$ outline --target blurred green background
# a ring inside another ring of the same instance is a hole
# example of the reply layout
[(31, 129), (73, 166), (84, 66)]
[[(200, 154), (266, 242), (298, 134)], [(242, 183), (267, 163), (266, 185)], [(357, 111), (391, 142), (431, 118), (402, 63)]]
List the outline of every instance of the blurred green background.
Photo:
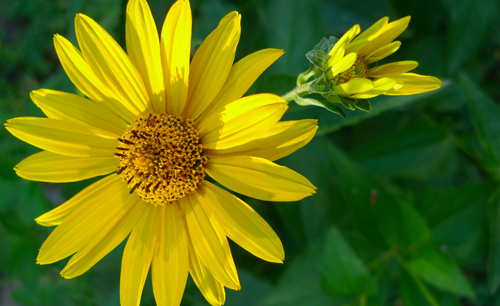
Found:
[[(236, 59), (266, 47), (283, 48), (287, 52), (255, 84), (250, 91), (283, 94), (293, 88), (297, 74), (307, 69), (309, 64), (304, 55), (326, 36), (339, 36), (357, 22), (363, 30), (383, 16), (393, 19), (412, 15), (410, 26), (400, 37), (403, 45), (389, 60), (416, 60), (421, 64), (414, 72), (440, 77), (445, 83), (439, 91), (408, 97), (381, 97), (373, 99), (371, 113), (348, 112), (346, 120), (321, 108), (298, 106), (292, 102), (285, 119), (318, 118), (320, 126), (316, 137), (305, 148), (277, 162), (304, 174), (319, 188), (316, 195), (295, 203), (271, 203), (245, 198), (272, 226), (283, 241), (286, 257), (284, 265), (265, 263), (232, 243), (232, 249), (242, 284), (241, 292), (227, 291), (227, 305), (396, 305), (500, 305), (500, 188), (500, 17), (500, 3), (496, 0), (391, 0), (379, 1), (345, 0), (192, 0), (193, 18), (193, 46), (197, 46), (229, 11), (238, 10), (242, 15), (242, 35)], [(58, 276), (66, 261), (44, 266), (34, 264), (38, 249), (51, 230), (35, 224), (34, 218), (60, 204), (95, 180), (66, 184), (47, 184), (19, 179), (12, 170), (15, 164), (39, 150), (11, 136), (3, 127), (0, 134), (0, 305), (119, 305), (119, 274), (123, 245), (107, 256), (87, 273), (75, 279), (66, 280)], [(52, 42), (53, 34), (58, 33), (75, 42), (73, 19), (78, 11), (93, 17), (124, 46), (125, 0), (0, 1), (0, 121), (19, 116), (44, 116), (29, 99), (30, 90), (45, 88), (76, 92), (57, 59)], [(207, 305), (193, 282), (189, 279), (182, 305)], [(161, 26), (172, 0), (149, 0), (157, 25)], [(141, 305), (155, 305), (149, 279), (146, 284)]]

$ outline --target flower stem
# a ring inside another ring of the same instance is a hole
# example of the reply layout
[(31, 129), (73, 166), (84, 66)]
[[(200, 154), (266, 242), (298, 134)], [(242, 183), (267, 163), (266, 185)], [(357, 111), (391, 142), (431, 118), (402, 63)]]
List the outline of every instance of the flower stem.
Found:
[(311, 84), (312, 83), (305, 83), (305, 84), (295, 87), (294, 89), (281, 96), (282, 98), (288, 102), (293, 101), (296, 95), (303, 96), (309, 93), (309, 88)]

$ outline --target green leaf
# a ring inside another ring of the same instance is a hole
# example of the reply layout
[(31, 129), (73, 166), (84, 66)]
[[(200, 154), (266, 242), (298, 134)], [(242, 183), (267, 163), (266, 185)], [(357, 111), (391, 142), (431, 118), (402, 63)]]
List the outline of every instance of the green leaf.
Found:
[(273, 287), (268, 282), (253, 275), (245, 269), (238, 268), (238, 274), (241, 284), (241, 291), (226, 290), (227, 297), (225, 305), (229, 306), (234, 305), (246, 305), (250, 306), (259, 305), (260, 299), (264, 296), (270, 293)]
[(320, 255), (321, 249), (321, 244), (317, 243), (309, 246), (307, 250), (294, 259), (291, 263), (288, 263), (286, 269), (274, 290), (267, 296), (263, 300), (260, 305), (267, 306), (280, 306), (284, 305), (291, 306), (301, 306), (305, 305), (324, 306), (340, 306), (345, 304), (337, 302), (323, 292), (320, 285), (320, 265), (321, 259)]
[(443, 129), (429, 124), (425, 122), (420, 122), (416, 124), (410, 124), (400, 129), (396, 129), (388, 132), (366, 144), (368, 145), (361, 146), (353, 154), (363, 167), (374, 173), (382, 175), (391, 175), (422, 179), (429, 179), (430, 177), (442, 174), (447, 165), (453, 163), (455, 155), (458, 149), (455, 144), (453, 136)]
[[(479, 49), (487, 34), (492, 23), (498, 17), (498, 0), (447, 0), (451, 12), (449, 30), (447, 37), (448, 39), (448, 50), (449, 72), (453, 73), (468, 59)], [(472, 20), (475, 22), (464, 22), (464, 20)]]
[(405, 245), (424, 245), (428, 243), (432, 238), (432, 234), (424, 219), (420, 214), (413, 206), (409, 205), (400, 205), (402, 220), (403, 220), (402, 224), (405, 241)]
[[(428, 300), (425, 295), (421, 290), (418, 285), (412, 277), (406, 273), (404, 273), (398, 278), (399, 292), (399, 296), (405, 306), (434, 306)], [(426, 290), (427, 293), (427, 287)]]
[(498, 289), (500, 285), (500, 190), (499, 188), (491, 198), (488, 204), (488, 215), (490, 226), (490, 238), (489, 242), (490, 250), (488, 258), (487, 270), (488, 276), (488, 282), (490, 293), (495, 293)]
[(304, 70), (308, 62), (304, 60), (304, 54), (311, 50), (312, 46), (316, 45), (322, 29), (321, 25), (318, 21), (320, 18), (320, 13), (317, 7), (318, 0), (311, 0), (307, 1), (297, 0), (271, 0), (266, 2), (265, 9), (259, 10), (259, 20), (262, 20), (264, 29), (273, 29), (272, 31), (267, 30), (262, 33), (265, 35), (264, 41), (272, 42), (272, 47), (286, 50), (286, 53), (271, 68), (283, 72), (290, 72), (295, 73)]
[(440, 251), (433, 248), (427, 248), (415, 255), (408, 263), (408, 267), (412, 273), (421, 277), (423, 280), (432, 285), (443, 290), (470, 298), (474, 298), (474, 294), (464, 275), (462, 273), (457, 265), (449, 255), (445, 254)]
[(324, 291), (332, 297), (352, 297), (364, 294), (371, 295), (375, 293), (376, 289), (376, 285), (366, 266), (336, 228), (332, 227), (327, 234), (322, 260), (321, 271), (321, 284)]
[(407, 246), (419, 246), (428, 244), (431, 238), (431, 232), (424, 219), (416, 209), (408, 203), (393, 196), (384, 185), (349, 159), (347, 155), (337, 148), (330, 144), (329, 148), (332, 156), (331, 160), (342, 185), (346, 187), (342, 190), (346, 202), (353, 207), (356, 221), (359, 225), (361, 230), (368, 240), (375, 242), (380, 240), (382, 235), (386, 246), (402, 245)]
[(341, 185), (345, 187), (342, 190), (342, 194), (346, 202), (350, 204), (356, 217), (355, 221), (367, 239), (376, 245), (383, 246), (393, 246), (402, 241), (402, 221), (398, 203), (386, 190), (384, 186), (362, 169), (343, 152), (329, 142), (329, 150), (332, 157), (331, 161), (339, 178)]
[[(328, 150), (328, 145), (329, 139), (326, 137), (314, 137), (307, 146), (288, 156), (278, 161), (280, 165), (288, 166), (309, 179), (317, 188), (317, 193), (313, 196), (305, 198), (297, 203), (290, 203), (286, 205), (275, 205), (282, 219), (292, 233), (302, 232), (306, 239), (299, 240), (298, 243), (303, 244), (316, 241), (320, 237), (330, 228), (333, 220), (341, 214), (342, 207), (338, 205), (333, 205), (330, 203), (339, 203), (342, 199), (334, 180), (332, 180), (332, 173), (334, 169), (330, 161), (331, 157)], [(300, 205), (298, 211), (296, 204)]]
[(472, 122), (479, 141), (486, 154), (485, 169), (494, 173), (497, 173), (500, 166), (500, 126), (499, 122), (500, 118), (500, 107), (486, 95), (484, 93), (469, 77), (466, 73), (460, 73), (460, 83), (467, 97), (467, 102), (471, 116)]
[(324, 52), (320, 50), (311, 50), (313, 51), (309, 51), (306, 55), (306, 58), (315, 66), (323, 71), (326, 64), (327, 58), (327, 54)]
[(498, 186), (497, 182), (490, 180), (483, 180), (485, 181), (472, 182), (444, 190), (438, 190), (431, 186), (428, 191), (422, 192), (417, 196), (417, 206), (420, 212), (424, 215), (427, 222), (431, 228), (436, 228), (449, 220), (462, 213), (468, 208), (482, 202), (486, 202), (495, 191)]

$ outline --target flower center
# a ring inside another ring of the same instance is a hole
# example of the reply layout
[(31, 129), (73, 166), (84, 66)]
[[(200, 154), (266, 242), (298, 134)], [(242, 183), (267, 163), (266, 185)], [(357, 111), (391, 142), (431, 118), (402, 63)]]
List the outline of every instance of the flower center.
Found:
[(130, 193), (135, 192), (145, 201), (157, 205), (164, 205), (175, 201), (194, 191), (203, 182), (205, 174), (204, 167), (208, 159), (202, 155), (202, 146), (200, 142), (199, 135), (193, 124), (193, 120), (189, 119), (185, 120), (179, 115), (169, 115), (165, 113), (156, 114), (150, 113), (135, 119), (135, 123), (129, 126), (122, 137), (118, 139), (120, 145), (115, 156), (120, 159), (120, 167), (117, 174), (121, 174), (124, 181), (130, 189)]
[(368, 70), (367, 66), (364, 61), (360, 58), (357, 58), (354, 64), (348, 69), (343, 72), (338, 74), (334, 79), (335, 84), (340, 84), (345, 83), (354, 78), (367, 78), (368, 76)]

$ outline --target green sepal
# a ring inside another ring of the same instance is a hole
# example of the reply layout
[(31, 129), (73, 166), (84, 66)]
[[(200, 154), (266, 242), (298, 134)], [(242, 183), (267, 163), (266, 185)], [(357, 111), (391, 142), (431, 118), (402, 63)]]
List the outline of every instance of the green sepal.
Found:
[(371, 107), (370, 102), (366, 99), (357, 99), (356, 102), (356, 107), (363, 111), (368, 112), (369, 112)]
[(341, 107), (328, 101), (319, 101), (315, 99), (309, 98), (303, 98), (298, 95), (296, 95), (294, 99), (297, 104), (302, 106), (306, 106), (310, 105), (322, 107), (332, 112), (340, 115), (345, 118), (345, 113)]
[(320, 50), (311, 50), (313, 51), (309, 51), (306, 55), (306, 57), (311, 63), (311, 64), (320, 69), (323, 71), (327, 61), (327, 57), (328, 57), (326, 53)]
[(324, 74), (322, 76), (314, 80), (311, 84), (309, 89), (309, 93), (318, 93), (323, 95), (333, 93), (333, 90), (331, 85)]
[(328, 37), (330, 38), (324, 38), (312, 49), (322, 51), (326, 54), (328, 55), (330, 51), (338, 40), (339, 39), (333, 36)]
[(325, 53), (326, 54), (328, 54), (329, 50), (330, 50), (329, 45), (329, 40), (326, 38), (322, 38), (322, 39), (313, 49), (313, 51), (321, 51)]
[(328, 50), (327, 55), (329, 52), (337, 42), (340, 39), (336, 38), (338, 37), (330, 36), (328, 40)]
[(345, 107), (351, 110), (355, 110), (356, 108), (356, 100), (347, 98), (345, 97), (340, 97), (340, 101), (344, 107)]
[(324, 94), (323, 97), (329, 101), (331, 103), (339, 103), (341, 102), (341, 98), (332, 91), (332, 92), (328, 94)]
[(305, 84), (315, 73), (313, 67), (313, 65), (311, 65), (311, 67), (307, 70), (299, 74), (297, 78), (297, 86), (299, 87)]
[(326, 102), (328, 103), (323, 102), (324, 107), (330, 111), (337, 114), (342, 116), (344, 119), (346, 116), (344, 111), (339, 105)]

